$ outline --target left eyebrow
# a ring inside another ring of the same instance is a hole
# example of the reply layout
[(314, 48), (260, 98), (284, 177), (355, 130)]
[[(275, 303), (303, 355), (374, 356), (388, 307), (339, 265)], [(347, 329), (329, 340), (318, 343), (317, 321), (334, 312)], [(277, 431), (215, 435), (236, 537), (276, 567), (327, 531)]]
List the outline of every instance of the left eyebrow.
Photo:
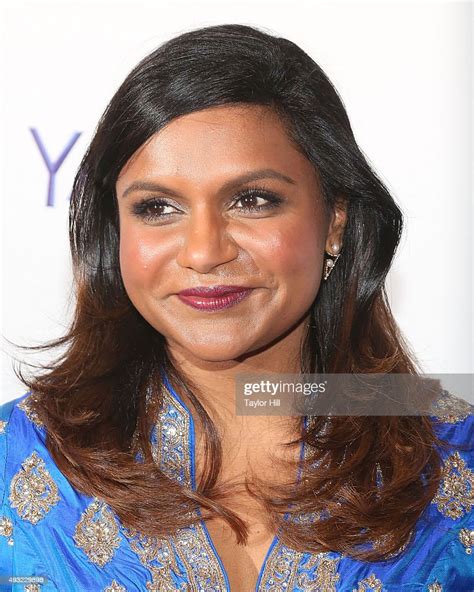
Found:
[[(229, 191), (243, 184), (266, 178), (273, 178), (281, 180), (289, 184), (296, 185), (295, 180), (288, 176), (273, 169), (266, 168), (248, 172), (238, 176), (228, 181), (222, 185), (220, 192), (224, 192)], [(122, 193), (122, 199), (134, 191), (149, 191), (162, 192), (172, 197), (183, 198), (185, 197), (175, 190), (158, 183), (143, 181), (135, 181)]]

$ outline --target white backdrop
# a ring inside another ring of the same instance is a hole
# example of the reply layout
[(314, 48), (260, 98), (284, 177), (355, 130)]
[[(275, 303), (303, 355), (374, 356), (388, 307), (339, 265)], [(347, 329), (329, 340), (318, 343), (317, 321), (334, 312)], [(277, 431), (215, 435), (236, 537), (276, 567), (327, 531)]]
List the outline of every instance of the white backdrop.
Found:
[[(25, 391), (11, 370), (11, 354), (26, 358), (4, 340), (33, 345), (61, 335), (71, 312), (70, 293), (71, 279), (67, 232), (68, 201), (73, 175), (99, 117), (116, 88), (138, 60), (162, 42), (182, 32), (202, 26), (234, 22), (257, 26), (296, 42), (325, 70), (343, 98), (359, 145), (401, 206), (406, 218), (405, 234), (387, 283), (393, 314), (428, 373), (473, 373), (473, 216), (471, 199), (472, 7), (469, 2), (337, 2), (256, 0), (224, 2), (175, 1), (125, 2), (25, 2), (13, 0), (2, 5), (1, 36), (3, 41), (1, 85), (3, 89), (1, 174), (2, 208), (2, 361), (0, 402), (15, 398)], [(54, 203), (47, 205), (49, 173), (30, 128), (34, 129), (53, 165), (76, 133), (81, 133), (55, 174)], [(29, 355), (26, 360), (45, 359)]]

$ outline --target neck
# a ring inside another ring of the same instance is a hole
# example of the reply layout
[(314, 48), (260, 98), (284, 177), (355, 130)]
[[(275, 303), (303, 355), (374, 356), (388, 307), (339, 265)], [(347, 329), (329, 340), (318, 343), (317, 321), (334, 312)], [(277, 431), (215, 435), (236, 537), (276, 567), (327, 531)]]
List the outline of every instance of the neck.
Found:
[[(281, 433), (283, 426), (291, 425), (290, 431), (294, 434), (295, 424), (299, 425), (298, 418), (277, 415), (269, 416), (254, 415), (236, 416), (236, 375), (240, 373), (255, 374), (257, 380), (258, 374), (301, 373), (301, 346), (307, 325), (301, 323), (283, 338), (278, 340), (270, 345), (230, 360), (211, 361), (199, 359), (177, 344), (168, 343), (168, 353), (172, 362), (184, 377), (197, 387), (199, 399), (216, 425), (226, 432), (230, 430), (254, 435), (261, 429), (270, 430), (274, 428)], [(196, 411), (190, 409), (194, 417)]]

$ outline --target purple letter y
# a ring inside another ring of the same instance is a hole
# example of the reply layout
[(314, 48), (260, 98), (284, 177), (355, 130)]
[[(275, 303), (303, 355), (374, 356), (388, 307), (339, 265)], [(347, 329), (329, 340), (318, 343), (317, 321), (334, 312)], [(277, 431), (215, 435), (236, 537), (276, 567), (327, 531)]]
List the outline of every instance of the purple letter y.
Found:
[(53, 163), (50, 159), (43, 144), (38, 132), (35, 128), (29, 128), (32, 134), (44, 161), (49, 173), (49, 178), (47, 200), (47, 206), (54, 206), (54, 184), (55, 176), (60, 167), (81, 134), (81, 132), (75, 132), (70, 139), (66, 146), (57, 160)]

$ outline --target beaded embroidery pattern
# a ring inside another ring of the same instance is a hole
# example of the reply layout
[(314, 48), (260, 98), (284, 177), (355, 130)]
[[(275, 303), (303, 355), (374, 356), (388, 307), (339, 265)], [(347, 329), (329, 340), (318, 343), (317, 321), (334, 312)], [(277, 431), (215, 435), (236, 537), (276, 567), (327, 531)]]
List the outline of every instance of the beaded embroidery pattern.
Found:
[(365, 591), (383, 592), (382, 582), (373, 574), (370, 574), (369, 576), (358, 583), (358, 588), (353, 590), (353, 592), (367, 592)]
[(474, 504), (474, 473), (467, 467), (465, 462), (460, 455), (458, 450), (444, 460), (444, 464), (441, 482), (437, 493), (432, 502), (444, 516), (448, 517), (454, 520), (459, 518), (471, 510)]
[(97, 499), (95, 499), (82, 514), (80, 519), (75, 528), (74, 538), (75, 544), (85, 552), (91, 562), (101, 567), (107, 564), (113, 558), (115, 551), (120, 545), (119, 527), (112, 512), (105, 503)]
[(20, 408), (26, 415), (30, 421), (38, 427), (44, 427), (43, 423), (40, 419), (37, 413), (34, 409), (32, 404), (37, 400), (37, 395), (32, 393), (26, 397), (18, 404), (18, 408)]
[(448, 391), (444, 390), (441, 397), (436, 402), (433, 415), (439, 420), (444, 423), (449, 423), (454, 424), (467, 418), (474, 410), (473, 406), (463, 399), (454, 395)]
[(11, 507), (16, 509), (19, 516), (23, 519), (35, 524), (42, 520), (46, 515), (60, 500), (57, 486), (46, 468), (43, 460), (35, 450), (23, 463), (20, 469), (13, 478), (10, 484), (10, 497)]
[(474, 546), (474, 530), (470, 530), (466, 528), (462, 528), (459, 532), (458, 536), (459, 540), (465, 548), (466, 552), (468, 555), (472, 554), (472, 549)]

